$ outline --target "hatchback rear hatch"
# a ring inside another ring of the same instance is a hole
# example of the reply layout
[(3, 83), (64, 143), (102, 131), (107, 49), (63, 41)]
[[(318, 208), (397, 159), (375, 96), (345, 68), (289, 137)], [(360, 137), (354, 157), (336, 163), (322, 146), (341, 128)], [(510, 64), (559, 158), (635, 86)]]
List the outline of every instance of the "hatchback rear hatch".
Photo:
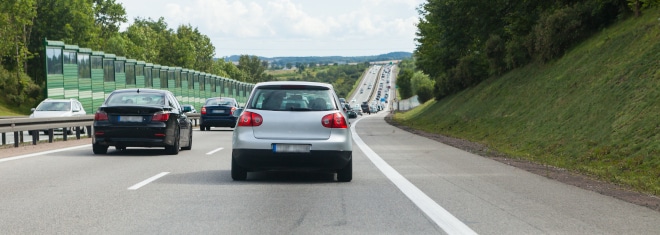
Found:
[(330, 138), (332, 132), (331, 128), (324, 127), (322, 121), (324, 116), (339, 112), (336, 104), (334, 92), (327, 87), (308, 85), (295, 86), (289, 85), (279, 85), (275, 86), (262, 86), (257, 88), (253, 93), (246, 110), (261, 115), (263, 120), (261, 125), (253, 127), (254, 137), (260, 139), (305, 140), (325, 140)]
[(261, 110), (254, 112), (262, 115), (263, 121), (261, 125), (253, 128), (255, 138), (262, 139), (302, 140), (325, 140), (330, 138), (332, 129), (324, 127), (322, 124), (322, 117), (333, 112), (323, 111), (273, 111)]

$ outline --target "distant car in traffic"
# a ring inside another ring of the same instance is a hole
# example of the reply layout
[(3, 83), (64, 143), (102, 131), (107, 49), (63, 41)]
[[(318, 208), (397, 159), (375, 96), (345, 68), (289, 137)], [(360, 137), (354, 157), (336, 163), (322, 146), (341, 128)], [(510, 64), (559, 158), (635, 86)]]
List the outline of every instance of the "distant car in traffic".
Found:
[(167, 154), (178, 154), (179, 150), (190, 150), (192, 146), (192, 124), (185, 114), (189, 109), (182, 107), (171, 92), (163, 90), (137, 88), (114, 90), (99, 108), (95, 115), (93, 124), (94, 130), (92, 137), (92, 146), (94, 154), (105, 154), (110, 146), (114, 146), (118, 150), (124, 150), (128, 147), (164, 147)]
[[(29, 116), (29, 118), (62, 117), (83, 116), (87, 114), (82, 104), (76, 99), (53, 99), (47, 98), (40, 103), (37, 107), (31, 109), (32, 112)], [(67, 134), (73, 134), (73, 128), (68, 128)], [(48, 134), (48, 130), (38, 130), (43, 132), (44, 134)], [(84, 133), (84, 126), (81, 130), (81, 133)], [(30, 132), (31, 135), (34, 132)]]
[(209, 131), (211, 127), (228, 127), (233, 128), (236, 127), (237, 117), (233, 115), (235, 111), (239, 108), (239, 106), (235, 98), (222, 97), (216, 97), (212, 98), (208, 98), (205, 103), (201, 110), (200, 114), (200, 122), (199, 126), (201, 131)]
[[(337, 174), (337, 180), (341, 182), (348, 182), (352, 180), (352, 138), (348, 119), (332, 86), (325, 83), (307, 82), (279, 81), (259, 83), (255, 85), (245, 108), (238, 111), (239, 118), (238, 123), (233, 133), (231, 175), (233, 180), (246, 180), (248, 172), (273, 170), (304, 171), (312, 170), (329, 171)], [(297, 100), (297, 95), (310, 102), (307, 107), (291, 107), (290, 101)]]
[(187, 108), (191, 110), (189, 113), (197, 113), (197, 111), (193, 105), (187, 104), (183, 104), (182, 106), (183, 108)]

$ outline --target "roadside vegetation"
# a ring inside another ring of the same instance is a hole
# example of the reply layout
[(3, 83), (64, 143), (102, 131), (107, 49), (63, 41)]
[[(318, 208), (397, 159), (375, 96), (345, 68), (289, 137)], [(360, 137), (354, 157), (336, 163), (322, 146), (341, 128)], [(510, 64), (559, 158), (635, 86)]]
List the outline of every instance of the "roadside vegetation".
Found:
[(545, 60), (531, 60), (526, 65), (514, 68), (500, 75), (493, 74), (481, 82), (474, 83), (447, 94), (437, 83), (447, 82), (445, 74), (436, 78), (435, 100), (429, 101), (412, 111), (396, 114), (395, 121), (417, 129), (480, 143), (495, 151), (505, 154), (513, 158), (524, 159), (566, 169), (595, 177), (599, 179), (628, 186), (645, 193), (660, 195), (660, 62), (660, 10), (653, 8), (643, 11), (640, 17), (631, 17), (601, 29), (592, 36)]
[(273, 77), (277, 80), (300, 81), (305, 81), (322, 82), (332, 84), (336, 92), (339, 97), (349, 97), (357, 86), (359, 80), (363, 74), (371, 65), (367, 62), (365, 63), (336, 65), (316, 66), (302, 66), (296, 69), (288, 70), (271, 70), (267, 71), (268, 75)]

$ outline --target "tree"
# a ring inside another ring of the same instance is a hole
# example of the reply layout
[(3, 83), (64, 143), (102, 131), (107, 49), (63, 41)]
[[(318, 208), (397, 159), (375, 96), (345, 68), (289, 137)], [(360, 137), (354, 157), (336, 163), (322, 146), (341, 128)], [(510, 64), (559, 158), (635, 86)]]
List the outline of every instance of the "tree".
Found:
[(402, 99), (406, 99), (412, 97), (413, 95), (412, 85), (411, 81), (414, 73), (411, 69), (405, 69), (400, 71), (398, 76), (397, 77), (396, 83), (399, 88), (398, 88)]
[[(127, 22), (126, 15), (126, 11), (121, 3), (116, 3), (115, 0), (93, 0), (93, 7), (95, 20), (95, 24), (99, 29), (99, 38), (103, 39), (113, 37), (119, 33), (119, 28), (121, 23)], [(105, 40), (99, 40), (100, 46), (105, 51)]]
[(265, 82), (267, 78), (265, 72), (266, 68), (259, 58), (256, 56), (241, 55), (239, 59), (239, 63), (237, 67), (246, 73), (248, 77), (246, 82), (252, 83)]

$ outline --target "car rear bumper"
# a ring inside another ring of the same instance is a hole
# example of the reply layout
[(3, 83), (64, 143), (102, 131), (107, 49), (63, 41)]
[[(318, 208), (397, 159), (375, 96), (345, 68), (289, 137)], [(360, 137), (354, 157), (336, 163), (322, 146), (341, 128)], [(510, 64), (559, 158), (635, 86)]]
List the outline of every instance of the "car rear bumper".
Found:
[(153, 127), (149, 128), (143, 127), (105, 127), (95, 126), (92, 138), (93, 143), (96, 144), (111, 146), (138, 147), (162, 147), (174, 145), (176, 138), (174, 130), (164, 127)]
[(309, 153), (274, 153), (270, 150), (256, 149), (234, 149), (232, 152), (232, 158), (237, 164), (249, 171), (274, 170), (330, 170), (332, 171), (342, 169), (352, 160), (352, 151), (315, 151), (313, 150)]
[(200, 124), (201, 126), (220, 127), (235, 127), (237, 122), (237, 118), (232, 116), (227, 116), (229, 117), (201, 117), (200, 120)]

